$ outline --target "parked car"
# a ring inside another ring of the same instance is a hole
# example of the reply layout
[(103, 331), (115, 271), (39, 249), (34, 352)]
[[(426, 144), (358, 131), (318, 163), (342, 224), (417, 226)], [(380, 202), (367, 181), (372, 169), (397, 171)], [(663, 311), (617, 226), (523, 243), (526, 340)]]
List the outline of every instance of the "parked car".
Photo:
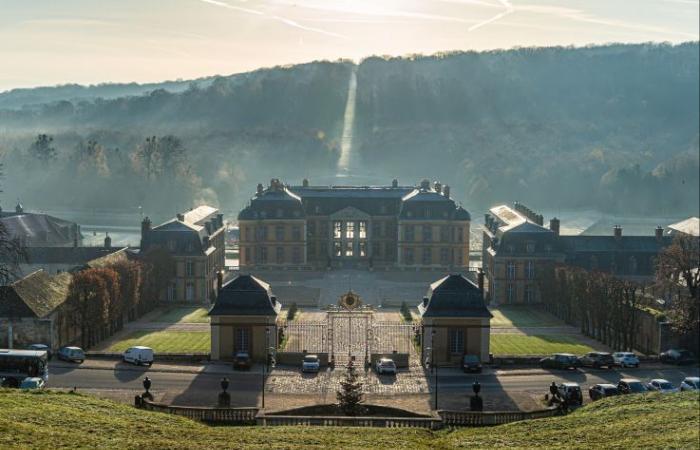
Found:
[(75, 362), (80, 363), (84, 362), (85, 358), (85, 353), (81, 348), (72, 346), (67, 346), (60, 348), (57, 354), (58, 359), (71, 362)]
[(302, 372), (310, 372), (315, 373), (319, 372), (320, 368), (320, 360), (318, 356), (314, 354), (310, 354), (304, 356), (302, 363)]
[(660, 354), (660, 361), (664, 363), (676, 364), (678, 365), (687, 364), (691, 364), (697, 361), (696, 360), (692, 352), (682, 349), (670, 349)]
[(678, 388), (674, 387), (668, 380), (662, 379), (653, 379), (647, 384), (647, 388), (651, 391), (655, 391), (663, 393), (671, 393), (678, 392)]
[(589, 395), (592, 400), (596, 400), (607, 397), (612, 396), (619, 395), (618, 389), (616, 385), (605, 383), (595, 384), (589, 388)]
[(135, 346), (127, 349), (123, 354), (122, 359), (124, 362), (131, 363), (137, 365), (146, 365), (151, 366), (154, 361), (154, 352), (152, 348), (143, 346)]
[(564, 382), (559, 385), (558, 388), (559, 395), (567, 400), (569, 404), (573, 404), (582, 405), (583, 401), (582, 393), (580, 387), (577, 383), (573, 382)]
[(615, 364), (623, 368), (628, 367), (633, 367), (638, 368), (640, 364), (639, 358), (634, 353), (630, 352), (616, 352), (612, 354)]
[(19, 387), (21, 389), (44, 389), (45, 383), (43, 379), (39, 377), (28, 377), (23, 379)]
[(680, 386), (680, 390), (683, 391), (687, 391), (700, 390), (700, 377), (687, 377), (681, 382)]
[(31, 344), (28, 348), (29, 350), (40, 351), (46, 351), (48, 359), (52, 359), (52, 354), (51, 350), (49, 346), (45, 344)]
[(375, 369), (378, 374), (391, 374), (396, 375), (397, 371), (397, 368), (395, 363), (392, 359), (388, 358), (381, 358), (376, 361), (375, 365)]
[(643, 384), (640, 380), (632, 378), (622, 378), (618, 383), (617, 387), (620, 394), (628, 394), (643, 393), (648, 391), (647, 387)]
[(475, 372), (480, 373), (482, 370), (482, 365), (478, 355), (468, 354), (463, 356), (462, 361), (462, 368), (464, 372)]
[(590, 352), (578, 358), (579, 365), (583, 367), (588, 367), (599, 368), (606, 367), (610, 369), (616, 364), (613, 357), (610, 353), (604, 352)]
[(233, 368), (236, 370), (250, 370), (252, 363), (250, 356), (248, 352), (239, 351), (234, 355), (233, 362)]
[(558, 353), (551, 356), (544, 358), (540, 360), (540, 367), (547, 369), (574, 369), (578, 366), (578, 362), (576, 356), (572, 354), (566, 353)]

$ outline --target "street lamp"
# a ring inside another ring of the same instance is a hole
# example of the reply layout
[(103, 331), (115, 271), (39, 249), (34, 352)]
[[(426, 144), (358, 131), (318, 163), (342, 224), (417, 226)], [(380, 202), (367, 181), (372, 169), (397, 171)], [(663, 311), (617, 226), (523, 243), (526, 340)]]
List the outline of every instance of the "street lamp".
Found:
[(438, 369), (434, 354), (436, 330), (432, 327), (431, 334), (431, 370), (434, 366), (435, 378), (435, 391), (434, 400), (435, 404), (434, 409), (437, 410), (438, 408)]

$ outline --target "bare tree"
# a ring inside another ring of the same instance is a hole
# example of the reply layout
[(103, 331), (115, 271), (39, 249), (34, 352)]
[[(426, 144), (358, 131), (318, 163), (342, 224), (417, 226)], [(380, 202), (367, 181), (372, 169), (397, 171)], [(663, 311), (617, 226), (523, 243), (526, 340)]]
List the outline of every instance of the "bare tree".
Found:
[(54, 161), (57, 157), (57, 153), (55, 147), (52, 146), (53, 140), (52, 136), (45, 134), (39, 134), (34, 142), (30, 146), (28, 150), (29, 154), (41, 162), (44, 167), (48, 166), (50, 162)]
[(700, 240), (696, 237), (684, 234), (679, 234), (674, 239), (672, 244), (664, 249), (659, 255), (657, 262), (656, 282), (667, 293), (671, 301), (668, 317), (673, 328), (680, 333), (687, 333), (697, 338), (700, 327), (700, 293), (699, 289), (700, 279)]

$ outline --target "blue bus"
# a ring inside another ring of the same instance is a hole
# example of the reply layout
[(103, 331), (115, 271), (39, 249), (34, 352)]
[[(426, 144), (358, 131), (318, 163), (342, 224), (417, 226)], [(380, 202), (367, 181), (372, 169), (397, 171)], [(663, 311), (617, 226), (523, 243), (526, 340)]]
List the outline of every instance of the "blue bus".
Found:
[(45, 350), (38, 351), (34, 350), (16, 350), (0, 349), (0, 381), (3, 387), (19, 387), (22, 381), (28, 377), (40, 377), (47, 383), (49, 374), (48, 363), (48, 356)]

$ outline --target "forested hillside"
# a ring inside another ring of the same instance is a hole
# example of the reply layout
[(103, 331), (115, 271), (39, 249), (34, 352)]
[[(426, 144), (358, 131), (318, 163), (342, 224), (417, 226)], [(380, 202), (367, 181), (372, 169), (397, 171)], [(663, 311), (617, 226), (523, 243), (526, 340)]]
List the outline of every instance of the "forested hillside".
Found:
[[(540, 48), (393, 58), (370, 57), (358, 64), (352, 152), (359, 156), (361, 180), (386, 183), (396, 176), (405, 184), (426, 177), (452, 185), (454, 196), (475, 213), (495, 202), (520, 200), (536, 208), (589, 208), (632, 214), (658, 213), (698, 214), (699, 56), (698, 42), (679, 45), (614, 45), (586, 48)], [(205, 200), (233, 210), (240, 208), (259, 182), (274, 176), (293, 183), (306, 176), (314, 182), (332, 180), (336, 172), (352, 62), (312, 63), (189, 82), (168, 82), (144, 93), (145, 86), (123, 85), (110, 91), (108, 85), (81, 92), (80, 88), (32, 90), (0, 94), (0, 151), (4, 156), (6, 197), (21, 197), (36, 207), (50, 205), (126, 208), (138, 205), (167, 212)]]

